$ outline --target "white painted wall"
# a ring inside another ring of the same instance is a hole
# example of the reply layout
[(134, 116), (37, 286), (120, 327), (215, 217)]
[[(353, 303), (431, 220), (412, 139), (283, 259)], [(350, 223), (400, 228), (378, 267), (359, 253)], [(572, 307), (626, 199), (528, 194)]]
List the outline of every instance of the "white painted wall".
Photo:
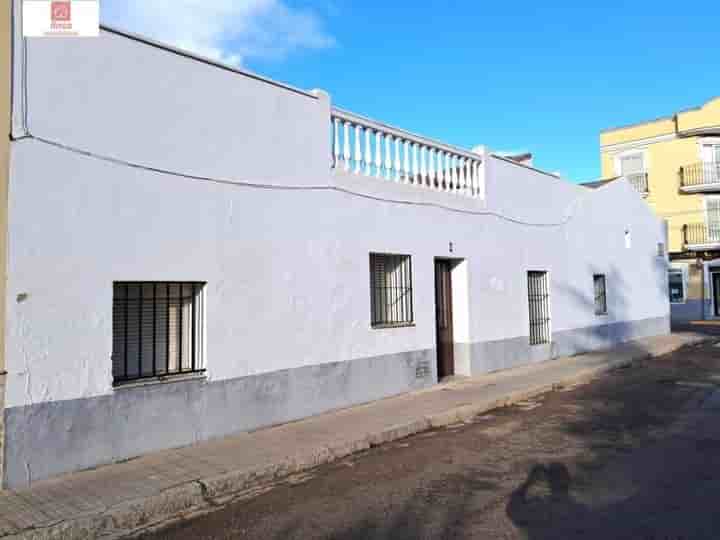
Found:
[[(486, 161), (487, 200), (475, 201), (330, 171), (329, 103), (105, 32), (98, 40), (33, 40), (27, 50), (27, 124), (32, 135), (119, 159), (203, 176), (297, 187), (332, 186), (331, 190), (263, 189), (159, 174), (92, 158), (30, 138), (13, 143), (10, 200), (7, 353), (7, 407), (111, 394), (112, 281), (207, 281), (207, 378), (221, 380), (303, 366), (435, 347), (433, 257), (466, 258), (469, 317), (465, 337), (473, 343), (528, 335), (526, 270), (551, 271), (553, 331), (668, 315), (665, 261), (656, 257), (656, 243), (664, 241), (661, 224), (629, 185), (619, 180), (594, 192), (494, 157)], [(413, 256), (415, 327), (371, 330), (368, 258), (370, 252), (409, 253)], [(598, 319), (592, 309), (593, 272), (608, 273), (609, 315)], [(23, 132), (22, 100), (15, 99), (15, 133)], [(633, 233), (633, 250), (623, 246), (626, 227)], [(16, 80), (16, 96), (22, 95), (22, 80)], [(15, 301), (20, 293), (29, 295), (24, 303)]]

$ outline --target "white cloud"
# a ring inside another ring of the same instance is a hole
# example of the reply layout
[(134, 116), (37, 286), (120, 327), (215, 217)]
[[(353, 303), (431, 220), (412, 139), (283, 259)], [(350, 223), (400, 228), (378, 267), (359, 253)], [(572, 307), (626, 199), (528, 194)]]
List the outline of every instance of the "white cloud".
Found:
[(332, 46), (335, 40), (323, 30), (322, 22), (316, 14), (287, 6), (283, 0), (102, 0), (102, 21), (113, 26), (141, 34), (215, 60), (240, 65), (248, 58), (282, 58), (290, 52), (300, 49), (320, 49)]

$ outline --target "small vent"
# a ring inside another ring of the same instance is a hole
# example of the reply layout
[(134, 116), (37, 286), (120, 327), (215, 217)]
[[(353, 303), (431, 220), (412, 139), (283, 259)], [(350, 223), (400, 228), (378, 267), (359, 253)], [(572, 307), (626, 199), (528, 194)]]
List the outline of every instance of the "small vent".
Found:
[(419, 362), (416, 366), (416, 379), (424, 379), (430, 376), (431, 372), (430, 365), (429, 361)]

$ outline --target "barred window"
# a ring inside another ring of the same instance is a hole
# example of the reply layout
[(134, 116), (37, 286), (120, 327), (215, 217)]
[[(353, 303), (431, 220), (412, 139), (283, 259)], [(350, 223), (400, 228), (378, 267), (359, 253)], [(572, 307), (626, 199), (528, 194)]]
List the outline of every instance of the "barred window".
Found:
[(682, 268), (670, 268), (668, 273), (669, 289), (669, 298), (671, 303), (685, 303), (685, 292), (686, 286), (685, 273)]
[(405, 326), (413, 324), (412, 272), (411, 257), (407, 255), (377, 254), (372, 253), (370, 257), (371, 318), (372, 327)]
[(529, 319), (529, 327), (530, 335), (529, 337), (530, 345), (536, 345), (550, 342), (550, 315), (548, 273), (544, 271), (529, 271), (528, 277)]
[(201, 372), (205, 371), (203, 359), (204, 283), (148, 282), (115, 282), (113, 289), (113, 336), (112, 369), (115, 384), (148, 378)]
[(606, 280), (605, 275), (599, 274), (593, 275), (594, 287), (594, 293), (595, 315), (603, 315), (607, 314)]

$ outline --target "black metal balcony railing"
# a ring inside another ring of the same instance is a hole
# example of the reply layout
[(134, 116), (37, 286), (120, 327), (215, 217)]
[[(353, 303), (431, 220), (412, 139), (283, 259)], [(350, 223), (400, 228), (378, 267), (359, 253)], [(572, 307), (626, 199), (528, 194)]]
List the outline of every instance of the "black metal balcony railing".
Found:
[(629, 174), (625, 175), (628, 181), (639, 193), (643, 194), (647, 194), (649, 191), (648, 174), (643, 172), (644, 173), (639, 173)]
[(680, 181), (682, 187), (695, 187), (713, 184), (720, 184), (720, 162), (700, 162), (681, 167), (680, 172)]
[(684, 225), (683, 230), (684, 243), (686, 246), (714, 244), (720, 244), (720, 223), (714, 224), (697, 223), (695, 224), (688, 224)]

